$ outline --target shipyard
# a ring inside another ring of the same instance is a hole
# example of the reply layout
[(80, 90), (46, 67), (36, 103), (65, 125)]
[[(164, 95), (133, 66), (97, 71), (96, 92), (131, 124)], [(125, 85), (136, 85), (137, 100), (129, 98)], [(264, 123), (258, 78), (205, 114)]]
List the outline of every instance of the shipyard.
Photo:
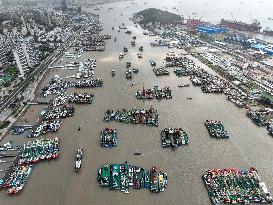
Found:
[[(144, 204), (174, 205), (183, 204), (207, 205), (212, 204), (272, 204), (273, 180), (271, 159), (273, 143), (273, 55), (271, 33), (270, 20), (253, 19), (250, 21), (220, 16), (211, 22), (209, 18), (197, 18), (197, 12), (191, 15), (186, 11), (187, 3), (176, 0), (172, 3), (165, 0), (159, 3), (153, 0), (141, 1), (77, 1), (62, 0), (51, 8), (65, 23), (41, 35), (38, 39), (39, 43), (49, 46), (46, 50), (48, 57), (29, 70), (19, 70), (20, 76), (16, 81), (27, 84), (25, 89), (20, 83), (7, 93), (3, 91), (1, 96), (0, 163), (0, 204), (92, 204), (139, 204), (142, 198)], [(37, 8), (48, 8), (39, 4)], [(212, 5), (210, 0), (205, 7)], [(21, 12), (24, 7), (17, 6)], [(55, 42), (47, 45), (47, 41)], [(11, 89), (5, 85), (5, 90)]]

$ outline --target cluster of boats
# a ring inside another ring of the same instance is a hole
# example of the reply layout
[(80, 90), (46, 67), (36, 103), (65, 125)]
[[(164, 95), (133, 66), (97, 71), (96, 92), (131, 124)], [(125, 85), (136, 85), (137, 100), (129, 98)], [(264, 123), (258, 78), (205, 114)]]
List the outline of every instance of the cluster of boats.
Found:
[(60, 106), (50, 106), (44, 114), (43, 117), (45, 120), (49, 120), (63, 118), (69, 117), (74, 115), (75, 110), (74, 106), (70, 105), (64, 105)]
[(187, 145), (189, 142), (189, 138), (187, 132), (185, 131), (181, 128), (165, 128), (161, 133), (161, 137), (162, 147), (168, 147), (175, 148), (179, 147), (183, 145)]
[(34, 165), (22, 165), (20, 166), (16, 166), (12, 172), (11, 172), (9, 177), (8, 178), (4, 183), (2, 186), (3, 188), (7, 189), (7, 194), (16, 194), (22, 191), (26, 184), (32, 172), (33, 166)]
[(163, 67), (158, 67), (160, 68), (154, 68), (153, 71), (154, 72), (156, 76), (168, 75), (171, 73)]
[(121, 122), (135, 124), (143, 124), (149, 126), (158, 126), (158, 115), (157, 110), (151, 107), (151, 108), (147, 110), (145, 109), (134, 109), (128, 110), (124, 109), (120, 109), (116, 111), (111, 110), (107, 110), (104, 117), (104, 121), (108, 122), (112, 121), (116, 121)]
[(42, 160), (47, 160), (54, 159), (58, 158), (59, 154), (59, 144), (60, 142), (59, 138), (53, 138), (49, 139), (44, 139), (31, 141), (25, 144), (24, 144), (22, 152), (20, 154), (20, 158), (18, 162), (19, 165), (31, 164), (36, 163)]
[(41, 96), (45, 98), (49, 96), (48, 95), (56, 94), (57, 95), (63, 95), (66, 89), (74, 87), (79, 88), (84, 88), (101, 87), (103, 84), (103, 80), (99, 78), (93, 80), (85, 79), (72, 82), (63, 81), (63, 79), (57, 75), (50, 81), (50, 83), (42, 88)]
[(173, 51), (169, 51), (168, 55), (167, 53), (166, 62), (166, 67), (180, 67), (186, 69), (186, 67), (189, 71), (192, 70), (195, 66), (195, 65), (193, 61), (184, 56), (180, 57), (176, 56), (176, 55)]
[(268, 108), (263, 108), (265, 109), (260, 109), (255, 111), (250, 109), (250, 110), (247, 111), (247, 116), (253, 120), (258, 126), (267, 126), (271, 124), (269, 118), (270, 120), (273, 116), (273, 110)]
[(44, 120), (46, 121), (42, 121), (36, 126), (34, 126), (34, 127), (31, 131), (28, 137), (33, 138), (39, 137), (40, 135), (45, 134), (49, 132), (57, 132), (61, 126), (62, 122), (63, 121), (57, 120)]
[(237, 88), (231, 87), (226, 89), (225, 88), (224, 93), (227, 97), (227, 99), (239, 107), (242, 108), (246, 106), (246, 102), (248, 99), (248, 95), (239, 89)]
[(75, 87), (78, 88), (94, 87), (99, 87), (103, 86), (103, 80), (99, 78), (98, 79), (92, 80), (84, 80), (76, 81), (75, 83)]
[(10, 167), (6, 172), (5, 177), (0, 180), (0, 189), (4, 188), (7, 189), (7, 194), (16, 194), (22, 191), (26, 184), (32, 172), (34, 165), (35, 164), (42, 160), (46, 160), (55, 159), (59, 156), (59, 141), (58, 137), (53, 139), (45, 139), (32, 141), (27, 143), (22, 146), (18, 155)]
[(140, 166), (136, 166), (129, 164), (125, 163), (123, 164), (104, 164), (98, 171), (98, 175), (97, 179), (101, 187), (107, 187), (111, 190), (119, 190), (125, 193), (129, 193), (129, 188), (140, 189), (144, 188), (150, 190), (150, 192), (155, 193), (163, 192), (168, 184), (168, 180), (167, 173), (161, 172), (163, 171), (158, 171), (154, 165), (150, 170), (146, 170)]
[(143, 88), (142, 90), (138, 90), (135, 94), (136, 98), (139, 99), (163, 99), (163, 98), (167, 99), (171, 99), (172, 97), (172, 93), (169, 87), (164, 87), (160, 89), (159, 90), (158, 86), (154, 86), (154, 88), (145, 90), (143, 86)]
[(94, 74), (94, 70), (96, 66), (96, 60), (94, 59), (87, 59), (83, 62), (80, 62), (76, 76), (76, 79), (86, 78), (93, 77), (95, 73)]
[(73, 93), (69, 96), (68, 101), (70, 103), (86, 104), (91, 104), (93, 99), (94, 95), (93, 93), (89, 94), (90, 93), (75, 93), (77, 92)]
[(194, 75), (193, 74), (193, 70), (186, 68), (176, 68), (174, 71), (175, 75), (179, 77), (186, 76)]
[(60, 106), (65, 104), (67, 99), (67, 96), (63, 94), (62, 95), (58, 95), (55, 97), (53, 97), (51, 102), (52, 106)]
[(51, 79), (51, 80), (48, 85), (47, 85), (43, 87), (41, 92), (41, 96), (45, 98), (49, 96), (48, 95), (56, 94), (59, 95), (63, 94), (65, 90), (71, 87), (73, 87), (72, 83), (68, 82), (63, 82), (63, 80), (60, 76), (56, 75)]
[(111, 148), (115, 146), (117, 146), (117, 134), (116, 129), (108, 128), (104, 128), (106, 129), (101, 130), (100, 141), (100, 143), (102, 147)]
[(233, 168), (226, 169), (215, 169), (207, 170), (205, 174), (202, 177), (208, 191), (208, 194), (213, 204), (241, 204), (272, 203), (272, 198), (266, 185), (261, 179), (256, 169), (255, 168), (245, 169), (240, 170)]
[(200, 68), (196, 68), (194, 72), (194, 76), (191, 76), (190, 79), (195, 86), (201, 86), (202, 92), (207, 93), (223, 93), (225, 89), (229, 87), (230, 86), (228, 82), (229, 81), (227, 81), (216, 76), (208, 73), (208, 72)]
[(32, 129), (33, 126), (31, 125), (23, 125), (21, 126), (13, 126), (11, 129), (11, 133), (14, 135), (19, 135), (23, 134), (26, 130)]
[(220, 138), (229, 138), (229, 136), (227, 132), (226, 132), (222, 123), (221, 122), (221, 121), (210, 120), (206, 120), (205, 122), (205, 126), (206, 126), (211, 136), (211, 137)]
[(106, 43), (105, 40), (111, 39), (111, 35), (107, 34), (103, 35), (104, 34), (99, 34), (102, 30), (102, 26), (103, 25), (94, 23), (94, 24), (89, 25), (89, 27), (83, 32), (81, 34), (77, 41), (76, 40), (75, 46), (79, 46), (83, 48), (84, 51), (104, 51)]

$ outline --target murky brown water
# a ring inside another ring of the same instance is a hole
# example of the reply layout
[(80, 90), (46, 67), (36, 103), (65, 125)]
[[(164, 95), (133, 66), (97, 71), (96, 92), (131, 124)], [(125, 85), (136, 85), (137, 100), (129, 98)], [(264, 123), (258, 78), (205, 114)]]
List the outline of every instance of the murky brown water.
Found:
[[(101, 11), (103, 15), (105, 29), (102, 33), (109, 33), (118, 38), (116, 43), (112, 40), (108, 41), (107, 51), (99, 53), (85, 53), (80, 59), (91, 58), (97, 58), (97, 67), (95, 71), (95, 76), (104, 79), (104, 86), (100, 88), (87, 90), (84, 91), (96, 93), (92, 105), (76, 106), (75, 117), (65, 119), (60, 131), (55, 135), (61, 138), (61, 154), (59, 159), (55, 161), (43, 162), (36, 165), (30, 179), (22, 193), (17, 196), (10, 197), (2, 191), (0, 195), (0, 204), (9, 205), (23, 204), (58, 205), (64, 204), (71, 205), (79, 204), (84, 205), (107, 205), (112, 204), (123, 205), (127, 204), (192, 205), (198, 205), (211, 204), (201, 177), (205, 170), (211, 168), (224, 168), (228, 167), (247, 168), (255, 166), (271, 191), (273, 192), (273, 165), (271, 160), (273, 143), (272, 139), (263, 128), (258, 128), (245, 116), (245, 112), (226, 100), (224, 95), (203, 94), (199, 87), (177, 88), (178, 84), (191, 82), (188, 78), (178, 78), (171, 72), (170, 76), (159, 77), (155, 76), (149, 63), (150, 59), (156, 60), (158, 64), (162, 63), (167, 50), (166, 48), (153, 48), (149, 46), (150, 38), (142, 35), (142, 31), (132, 26), (129, 21), (127, 12), (121, 18), (119, 10), (115, 9), (110, 13)], [(134, 190), (128, 195), (115, 191), (100, 188), (96, 180), (98, 168), (104, 163), (122, 163), (125, 161), (142, 166), (147, 169), (154, 165), (168, 173), (169, 177), (169, 185), (165, 192), (158, 194), (152, 194), (146, 190)], [(131, 108), (149, 108), (151, 105), (159, 111), (159, 128), (154, 128), (116, 123), (106, 123), (102, 121), (106, 109)], [(182, 127), (190, 134), (190, 144), (175, 151), (161, 148), (160, 133), (164, 127)], [(141, 89), (143, 85), (148, 88), (154, 85), (169, 86), (173, 91), (173, 100), (138, 101), (134, 96), (136, 90)], [(207, 119), (222, 120), (231, 137), (227, 140), (218, 140), (210, 138), (203, 123)], [(99, 144), (99, 130), (109, 126), (117, 129), (118, 135), (118, 147), (111, 149), (102, 149)], [(124, 21), (137, 37), (136, 48), (131, 48), (130, 43), (131, 36), (111, 30), (111, 27), (120, 25)], [(84, 152), (83, 167), (79, 174), (74, 173), (74, 159), (77, 146), (83, 146)], [(133, 66), (139, 68), (139, 73), (134, 75), (133, 80), (135, 86), (131, 87), (131, 81), (125, 80), (125, 64), (126, 60), (131, 60)], [(30, 120), (30, 123), (35, 122), (38, 114), (42, 107), (33, 105), (23, 117)], [(48, 74), (45, 84), (56, 74), (63, 76), (70, 75), (76, 71), (57, 70)], [(128, 45), (129, 53), (124, 60), (118, 60), (118, 56), (124, 45)], [(29, 139), (18, 136), (8, 136), (4, 141), (12, 140), (17, 143), (23, 143)], [(144, 46), (143, 59), (138, 59), (136, 55), (140, 44)], [(111, 70), (114, 66), (116, 70), (116, 77), (111, 77)], [(141, 156), (132, 155), (136, 149), (142, 152)], [(83, 126), (80, 132), (76, 131), (79, 125)], [(188, 101), (185, 97), (192, 97), (193, 101)], [(53, 136), (49, 134), (44, 137)]]

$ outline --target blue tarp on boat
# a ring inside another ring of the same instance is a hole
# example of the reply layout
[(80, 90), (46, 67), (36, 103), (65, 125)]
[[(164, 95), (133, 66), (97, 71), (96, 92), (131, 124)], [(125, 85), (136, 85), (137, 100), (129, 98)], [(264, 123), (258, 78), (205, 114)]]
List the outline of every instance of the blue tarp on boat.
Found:
[(206, 25), (202, 26), (197, 27), (196, 31), (197, 30), (199, 32), (210, 35), (211, 34), (220, 33), (224, 33), (228, 30), (225, 28), (212, 26)]

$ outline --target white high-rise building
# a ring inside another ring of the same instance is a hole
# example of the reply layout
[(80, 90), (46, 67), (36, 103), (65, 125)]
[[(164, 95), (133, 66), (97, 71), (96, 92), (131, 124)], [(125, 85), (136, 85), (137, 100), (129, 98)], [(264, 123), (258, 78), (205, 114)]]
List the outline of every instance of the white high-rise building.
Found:
[(18, 68), (21, 76), (24, 76), (29, 70), (29, 68), (26, 56), (21, 46), (22, 45), (20, 45), (13, 49), (13, 51), (14, 57)]

